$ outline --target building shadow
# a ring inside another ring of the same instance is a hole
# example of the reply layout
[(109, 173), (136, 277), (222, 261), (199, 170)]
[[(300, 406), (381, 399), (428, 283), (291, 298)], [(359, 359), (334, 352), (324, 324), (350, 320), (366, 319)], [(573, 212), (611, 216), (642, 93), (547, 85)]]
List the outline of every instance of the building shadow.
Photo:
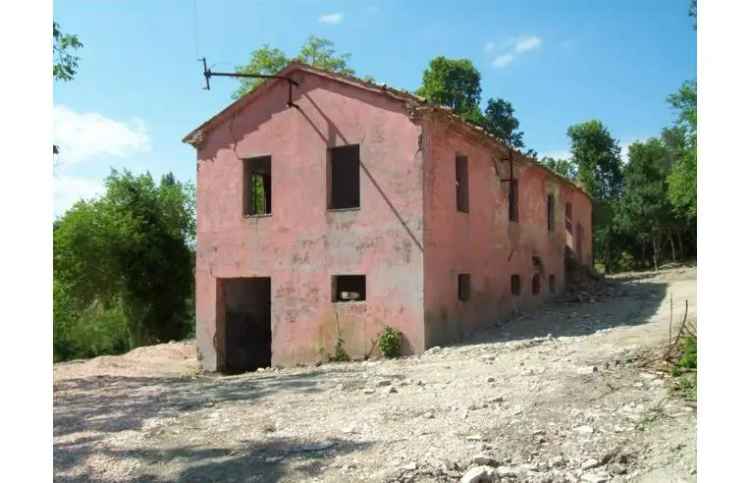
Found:
[[(595, 295), (593, 303), (585, 297), (580, 302), (576, 295), (563, 295), (533, 309), (512, 316), (506, 320), (492, 322), (488, 321), (484, 328), (475, 332), (459, 345), (468, 345), (482, 343), (517, 341), (549, 336), (554, 337), (570, 337), (590, 335), (600, 331), (618, 327), (647, 324), (658, 311), (667, 295), (668, 283), (651, 279), (648, 275), (617, 279), (607, 279), (604, 297)], [(678, 316), (679, 308), (675, 304), (675, 320)]]

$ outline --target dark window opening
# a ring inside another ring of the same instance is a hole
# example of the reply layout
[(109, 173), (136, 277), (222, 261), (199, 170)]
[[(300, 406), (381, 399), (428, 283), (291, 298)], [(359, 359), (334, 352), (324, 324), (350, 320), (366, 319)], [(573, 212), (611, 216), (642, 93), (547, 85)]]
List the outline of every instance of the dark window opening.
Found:
[(471, 294), (471, 274), (458, 274), (458, 299), (461, 301), (469, 301)]
[(456, 196), (457, 210), (461, 212), (468, 213), (469, 211), (469, 194), (468, 163), (468, 159), (464, 156), (456, 156), (455, 162), (456, 182)]
[(512, 274), (514, 275), (511, 275), (511, 294), (517, 296), (521, 294), (521, 280), (520, 275), (516, 274)]
[(555, 223), (555, 197), (551, 194), (547, 196), (547, 215), (548, 231), (554, 231)]
[(366, 300), (366, 275), (335, 275), (332, 280), (332, 286), (333, 302), (354, 302)]
[(272, 358), (271, 299), (271, 279), (266, 277), (244, 278), (221, 279), (217, 281), (219, 290), (220, 312), (217, 317), (216, 336), (214, 342), (217, 352), (217, 370), (227, 373), (237, 373), (256, 370), (262, 367), (270, 367)]
[(534, 274), (532, 278), (532, 294), (537, 296), (540, 292), (540, 278), (539, 274)]
[(518, 222), (519, 218), (518, 207), (518, 180), (513, 179), (510, 183), (509, 194), (509, 220), (512, 222)]
[(360, 170), (359, 145), (346, 146), (331, 148), (329, 152), (329, 158), (328, 175), (329, 179), (328, 188), (328, 209), (337, 209), (360, 208)]
[(565, 206), (565, 224), (566, 228), (568, 231), (572, 231), (572, 204), (568, 202)]
[(556, 292), (556, 278), (554, 274), (550, 274), (548, 284), (550, 293), (555, 294)]
[(267, 156), (254, 158), (243, 160), (243, 211), (245, 215), (262, 215), (271, 214), (271, 188), (272, 184), (271, 171), (271, 157)]

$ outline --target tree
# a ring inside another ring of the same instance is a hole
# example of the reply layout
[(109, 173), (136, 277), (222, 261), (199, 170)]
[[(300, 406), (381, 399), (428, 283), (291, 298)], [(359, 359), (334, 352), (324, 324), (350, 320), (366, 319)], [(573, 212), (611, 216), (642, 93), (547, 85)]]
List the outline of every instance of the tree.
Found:
[(594, 254), (604, 265), (605, 272), (610, 272), (614, 266), (617, 240), (613, 222), (614, 204), (621, 191), (623, 178), (619, 144), (599, 120), (593, 120), (571, 126), (568, 130), (568, 135), (571, 141), (572, 162), (577, 174), (577, 179), (591, 195), (593, 199), (593, 226)]
[(545, 157), (540, 160), (541, 164), (560, 175), (573, 181), (576, 177), (576, 170), (574, 164), (570, 160), (564, 159), (557, 159), (550, 157)]
[(524, 147), (523, 136), (524, 132), (518, 131), (519, 125), (519, 121), (514, 115), (514, 110), (511, 103), (499, 98), (489, 98), (484, 113), (484, 126), (486, 130), (495, 136), (503, 140), (508, 144), (519, 149)]
[[(634, 142), (629, 149), (629, 162), (624, 169), (623, 195), (617, 204), (617, 223), (620, 230), (636, 235), (639, 243), (650, 243), (654, 268), (658, 268), (661, 260), (661, 247), (665, 239), (671, 239), (674, 219), (672, 208), (667, 195), (667, 176), (670, 170), (670, 150), (661, 139), (652, 138), (644, 142)], [(674, 258), (674, 243), (672, 240)]]
[[(291, 59), (282, 51), (267, 44), (252, 52), (248, 64), (236, 68), (237, 72), (255, 74), (274, 75), (284, 68), (293, 59), (328, 71), (351, 75), (355, 72), (349, 66), (350, 53), (338, 54), (334, 47), (334, 43), (327, 39), (311, 35), (301, 48), (299, 53)], [(261, 83), (264, 79), (242, 78), (240, 86), (232, 95), (235, 100), (250, 92)]]
[(468, 120), (481, 123), (482, 117), (479, 105), (481, 94), (480, 80), (482, 76), (469, 59), (450, 59), (440, 56), (433, 59), (423, 73), (422, 85), (417, 89), (416, 94), (423, 97), (430, 103), (449, 107), (457, 114)]
[(579, 124), (570, 126), (567, 133), (571, 141), (572, 162), (576, 168), (578, 179), (595, 200), (605, 201), (616, 198), (619, 194), (622, 184), (622, 164), (620, 156), (621, 151), (617, 141), (613, 139), (606, 127), (599, 120), (592, 120)]
[(689, 10), (689, 16), (693, 18), (694, 24), (694, 29), (698, 30), (697, 29), (697, 0), (691, 0), (691, 2)]
[[(167, 174), (157, 185), (149, 174), (136, 176), (127, 171), (120, 173), (113, 170), (106, 182), (106, 194), (98, 199), (79, 202), (56, 221), (53, 232), (55, 301), (55, 340), (61, 344), (74, 339), (79, 356), (96, 355), (90, 340), (81, 344), (84, 334), (120, 334), (117, 340), (127, 337), (125, 348), (183, 338), (191, 329), (191, 309), (188, 302), (192, 299), (194, 254), (192, 247), (195, 230), (194, 193), (191, 185), (183, 185)], [(97, 343), (99, 347), (121, 348), (123, 344), (102, 336)], [(102, 324), (110, 324), (108, 331), (102, 331)]]
[(71, 81), (77, 72), (79, 57), (72, 53), (83, 46), (76, 35), (63, 33), (58, 23), (53, 21), (53, 78), (56, 80)]
[(697, 82), (685, 82), (677, 92), (668, 97), (668, 102), (679, 113), (674, 128), (667, 133), (673, 138), (674, 151), (676, 159), (668, 179), (669, 187), (669, 198), (677, 210), (687, 218), (694, 221), (697, 217)]

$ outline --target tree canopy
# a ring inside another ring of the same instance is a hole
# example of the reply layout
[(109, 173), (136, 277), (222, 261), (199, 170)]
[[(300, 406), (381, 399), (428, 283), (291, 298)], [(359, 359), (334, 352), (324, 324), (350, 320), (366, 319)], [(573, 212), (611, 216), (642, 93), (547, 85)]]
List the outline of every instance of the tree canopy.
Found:
[[(311, 35), (302, 46), (298, 54), (290, 58), (282, 51), (267, 44), (253, 51), (247, 64), (236, 68), (237, 72), (244, 73), (272, 75), (283, 69), (290, 61), (295, 60), (326, 70), (344, 74), (353, 75), (354, 71), (348, 64), (351, 56), (347, 53), (341, 54), (337, 53), (333, 42), (327, 39)], [(236, 99), (251, 91), (261, 83), (264, 79), (242, 78), (240, 85), (231, 96)]]
[(478, 119), (481, 90), (480, 83), (481, 75), (469, 59), (450, 59), (440, 56), (433, 59), (423, 73), (422, 85), (417, 89), (416, 94), (423, 97), (430, 103), (450, 107), (457, 114), (465, 118)]
[(149, 174), (136, 176), (127, 171), (121, 172), (113, 171), (106, 181), (106, 194), (96, 199), (80, 201), (55, 222), (53, 233), (54, 257), (54, 330), (56, 359), (97, 355), (103, 346), (110, 352), (146, 344), (181, 339), (192, 329), (192, 299), (194, 255), (192, 246), (195, 230), (194, 193), (192, 186), (177, 182), (170, 173), (157, 184)]
[(519, 131), (519, 121), (514, 115), (514, 109), (510, 102), (504, 100), (499, 98), (489, 98), (484, 113), (484, 126), (487, 131), (514, 147), (519, 149), (524, 147), (523, 132)]
[(63, 33), (59, 24), (53, 21), (53, 78), (56, 80), (68, 81), (72, 80), (77, 72), (79, 58), (73, 52), (84, 46), (76, 35)]

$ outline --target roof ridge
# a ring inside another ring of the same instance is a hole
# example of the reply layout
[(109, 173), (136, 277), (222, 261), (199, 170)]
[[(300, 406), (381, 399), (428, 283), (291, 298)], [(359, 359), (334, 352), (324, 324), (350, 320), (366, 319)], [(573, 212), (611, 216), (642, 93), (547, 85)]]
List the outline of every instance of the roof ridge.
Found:
[[(297, 59), (291, 59), (286, 66), (273, 75), (282, 76), (297, 70), (301, 70), (335, 80), (347, 82), (353, 84), (359, 84), (359, 87), (378, 91), (406, 102), (415, 102), (417, 110), (427, 110), (432, 109), (440, 111), (460, 123), (504, 148), (521, 156), (522, 161), (538, 167), (546, 171), (555, 177), (579, 190), (591, 199), (591, 196), (583, 187), (542, 164), (535, 158), (530, 157), (520, 152), (506, 141), (496, 136), (483, 127), (465, 120), (450, 107), (436, 104), (429, 103), (426, 98), (417, 95), (407, 90), (395, 88), (384, 83), (380, 84), (349, 74), (327, 70), (308, 64)], [(195, 145), (201, 141), (204, 134), (203, 131), (207, 129), (223, 115), (248, 103), (269, 85), (279, 79), (266, 79), (257, 86), (193, 130), (183, 138), (183, 142)]]

